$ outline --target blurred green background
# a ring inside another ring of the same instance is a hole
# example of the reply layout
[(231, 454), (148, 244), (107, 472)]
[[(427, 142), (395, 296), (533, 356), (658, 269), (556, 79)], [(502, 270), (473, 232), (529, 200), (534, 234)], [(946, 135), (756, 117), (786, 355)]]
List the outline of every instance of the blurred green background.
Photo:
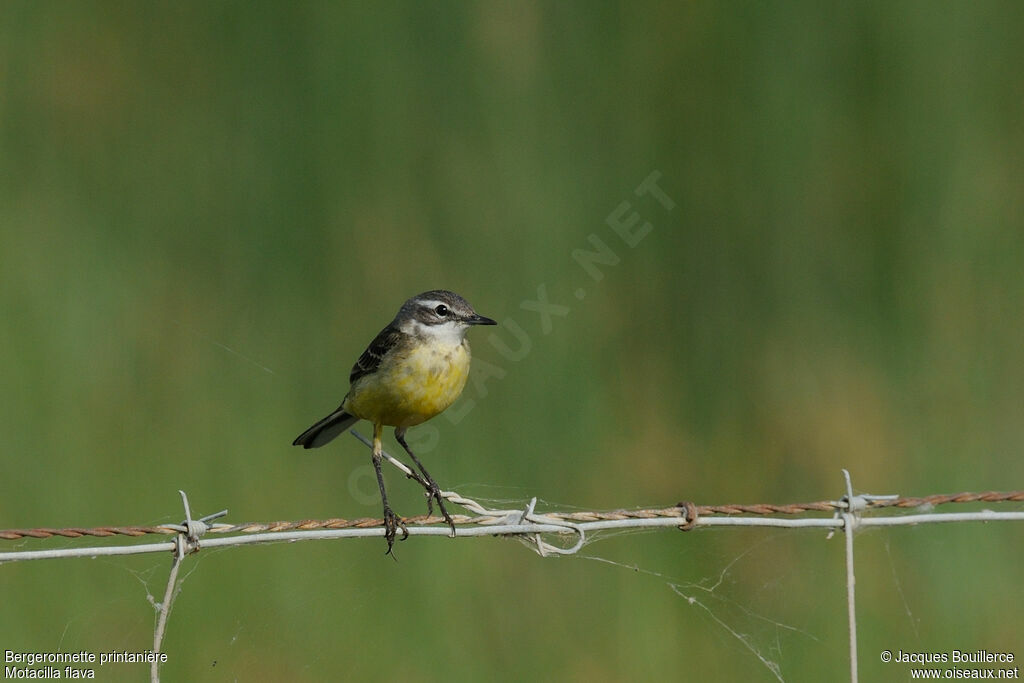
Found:
[[(408, 296), (437, 286), (461, 292), (482, 314), (520, 326), (530, 345), (517, 361), (501, 355), (489, 334), (517, 349), (510, 325), (471, 332), (479, 376), (467, 388), (456, 425), (444, 416), (410, 434), (439, 483), (500, 507), (522, 507), (535, 495), (544, 509), (802, 501), (840, 497), (845, 466), (859, 491), (910, 495), (1024, 487), (1024, 231), (1022, 227), (1024, 6), (1014, 2), (582, 3), (84, 3), (7, 1), (0, 6), (0, 425), (5, 463), (0, 481), (0, 528), (179, 522), (181, 487), (198, 515), (229, 507), (231, 522), (379, 515), (367, 450), (348, 437), (312, 454), (290, 447), (293, 437), (340, 402), (352, 362)], [(192, 559), (167, 629), (165, 680), (841, 680), (847, 673), (843, 544), (820, 531), (716, 530), (602, 536), (582, 551), (590, 558), (541, 559), (515, 540), (408, 539), (390, 560), (379, 538), (203, 551)], [(1020, 636), (1022, 528), (1011, 523), (863, 531), (856, 542), (862, 679), (907, 680), (907, 666), (879, 663), (880, 650), (947, 651), (953, 648), (1024, 652)], [(0, 567), (0, 649), (147, 650), (171, 557), (21, 562)], [(625, 201), (652, 229), (631, 248), (605, 222)], [(594, 235), (619, 259), (596, 282), (571, 254), (594, 249)], [(395, 509), (409, 516), (425, 511), (417, 486), (388, 471)], [(520, 304), (538, 299), (538, 287), (567, 310), (544, 331), (541, 316)], [(633, 191), (654, 170), (674, 209)], [(0, 542), (0, 550), (75, 547), (103, 541)], [(102, 680), (144, 680), (145, 666), (100, 669)]]

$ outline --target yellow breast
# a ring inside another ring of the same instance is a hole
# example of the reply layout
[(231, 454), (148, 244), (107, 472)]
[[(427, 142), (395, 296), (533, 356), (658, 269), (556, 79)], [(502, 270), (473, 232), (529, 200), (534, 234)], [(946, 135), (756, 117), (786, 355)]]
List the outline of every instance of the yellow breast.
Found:
[(435, 416), (451, 405), (461, 393), (467, 380), (470, 363), (470, 354), (468, 340), (456, 345), (425, 343), (410, 344), (408, 348), (393, 350), (375, 373), (365, 376), (352, 385), (344, 407), (346, 411), (361, 418), (391, 426), (408, 427), (419, 424)]

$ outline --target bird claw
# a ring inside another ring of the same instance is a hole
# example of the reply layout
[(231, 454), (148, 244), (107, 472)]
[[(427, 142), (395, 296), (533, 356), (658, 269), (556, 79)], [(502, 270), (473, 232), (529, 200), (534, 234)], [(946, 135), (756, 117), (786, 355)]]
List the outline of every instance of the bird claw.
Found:
[(385, 506), (383, 514), (385, 533), (385, 538), (388, 546), (385, 555), (391, 554), (393, 558), (393, 545), (398, 528), (401, 528), (403, 535), (400, 540), (405, 540), (409, 535), (408, 530), (402, 518), (395, 514), (390, 507)]
[(431, 480), (427, 488), (426, 494), (428, 507), (428, 518), (433, 512), (433, 501), (436, 500), (441, 513), (445, 521), (451, 529), (450, 537), (455, 537), (455, 525), (453, 520), (446, 510), (440, 490), (436, 483)]

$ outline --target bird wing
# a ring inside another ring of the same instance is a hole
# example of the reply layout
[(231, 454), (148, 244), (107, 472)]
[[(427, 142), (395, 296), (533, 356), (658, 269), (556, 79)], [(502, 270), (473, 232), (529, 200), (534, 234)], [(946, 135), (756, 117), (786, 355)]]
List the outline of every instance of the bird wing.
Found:
[(389, 326), (380, 332), (361, 355), (352, 368), (350, 375), (350, 383), (354, 383), (359, 379), (377, 371), (385, 355), (399, 343), (404, 335), (401, 331)]

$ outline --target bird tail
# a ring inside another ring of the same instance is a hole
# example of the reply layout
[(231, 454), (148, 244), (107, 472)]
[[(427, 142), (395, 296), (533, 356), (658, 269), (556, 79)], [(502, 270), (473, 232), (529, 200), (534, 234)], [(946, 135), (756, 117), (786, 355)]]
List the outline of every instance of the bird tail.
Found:
[(339, 408), (312, 426), (295, 439), (292, 445), (300, 445), (307, 449), (321, 447), (334, 439), (357, 422), (358, 418)]

